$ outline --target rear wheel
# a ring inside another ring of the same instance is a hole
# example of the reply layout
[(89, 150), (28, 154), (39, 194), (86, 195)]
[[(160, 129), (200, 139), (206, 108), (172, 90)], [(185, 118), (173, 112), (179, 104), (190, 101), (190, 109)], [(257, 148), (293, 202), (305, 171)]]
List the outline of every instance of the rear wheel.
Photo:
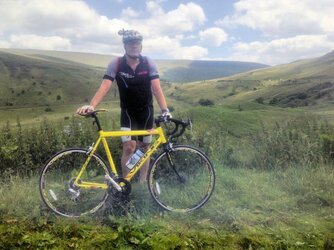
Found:
[(77, 217), (86, 214), (90, 214), (95, 212), (100, 208), (101, 208), (108, 196), (106, 189), (93, 184), (106, 184), (105, 174), (110, 174), (106, 165), (100, 156), (93, 154), (78, 183), (84, 182), (88, 182), (92, 183), (90, 188), (81, 188), (75, 185), (75, 181), (84, 163), (88, 157), (86, 149), (77, 149), (75, 148), (62, 151), (50, 158), (44, 167), (41, 175), (39, 185), (41, 197), (46, 205), (57, 214), (68, 217)]
[(172, 150), (163, 152), (155, 159), (150, 168), (148, 175), (148, 180), (149, 190), (154, 200), (163, 208), (170, 211), (189, 212), (199, 208), (205, 204), (209, 199), (214, 189), (215, 183), (215, 174), (213, 166), (207, 156), (199, 150), (190, 146), (185, 146), (179, 145), (173, 147)]

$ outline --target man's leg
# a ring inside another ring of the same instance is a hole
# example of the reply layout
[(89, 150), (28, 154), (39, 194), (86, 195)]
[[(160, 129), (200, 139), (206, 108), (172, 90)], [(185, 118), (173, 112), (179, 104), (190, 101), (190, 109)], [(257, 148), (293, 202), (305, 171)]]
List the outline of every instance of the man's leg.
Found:
[[(150, 162), (150, 159), (147, 159), (147, 160), (141, 168), (140, 171), (140, 183), (145, 183), (146, 181), (148, 170)], [(144, 152), (146, 152), (148, 149), (150, 145), (149, 143), (143, 143), (145, 142), (138, 141), (138, 147)]]
[(122, 173), (123, 177), (125, 177), (129, 171), (130, 170), (126, 167), (126, 163), (133, 154), (136, 148), (136, 141), (132, 140), (128, 141), (123, 142), (123, 150), (121, 159)]

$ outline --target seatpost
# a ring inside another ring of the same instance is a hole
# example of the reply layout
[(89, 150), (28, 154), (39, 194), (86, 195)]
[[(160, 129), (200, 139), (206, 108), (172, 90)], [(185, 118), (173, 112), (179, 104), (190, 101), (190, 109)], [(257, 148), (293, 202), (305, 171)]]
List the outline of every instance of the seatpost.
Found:
[(94, 119), (93, 124), (96, 124), (98, 132), (99, 131), (103, 130), (102, 129), (98, 118), (96, 113), (93, 113), (92, 116)]

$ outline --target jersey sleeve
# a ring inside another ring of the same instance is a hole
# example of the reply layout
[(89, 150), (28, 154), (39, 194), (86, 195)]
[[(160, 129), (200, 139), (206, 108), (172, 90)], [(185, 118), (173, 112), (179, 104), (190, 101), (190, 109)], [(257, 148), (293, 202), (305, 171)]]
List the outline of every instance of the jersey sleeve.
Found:
[(154, 61), (151, 59), (147, 57), (147, 60), (149, 68), (149, 75), (151, 80), (159, 78), (159, 75), (157, 67)]
[(118, 63), (119, 59), (117, 58), (113, 60), (112, 60), (107, 67), (107, 68), (103, 77), (103, 79), (107, 79), (113, 81), (114, 81), (115, 78), (117, 73), (118, 67), (119, 61)]

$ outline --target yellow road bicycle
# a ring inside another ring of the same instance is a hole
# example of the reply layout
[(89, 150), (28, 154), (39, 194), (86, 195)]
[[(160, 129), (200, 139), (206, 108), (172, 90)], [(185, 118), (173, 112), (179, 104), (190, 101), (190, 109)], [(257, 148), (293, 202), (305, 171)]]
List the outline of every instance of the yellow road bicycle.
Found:
[[(43, 168), (40, 178), (39, 185), (40, 193), (43, 201), (52, 211), (59, 215), (69, 217), (77, 217), (88, 214), (92, 214), (102, 207), (110, 195), (119, 195), (128, 196), (131, 191), (131, 181), (147, 159), (161, 147), (163, 150), (151, 161), (147, 178), (149, 192), (157, 204), (167, 211), (189, 212), (202, 207), (209, 199), (214, 189), (215, 183), (215, 172), (212, 164), (207, 156), (201, 151), (191, 146), (174, 144), (175, 139), (183, 134), (186, 128), (191, 125), (190, 120), (186, 122), (181, 120), (163, 117), (155, 119), (156, 128), (151, 130), (113, 131), (103, 131), (97, 115), (102, 110), (98, 110), (85, 115), (94, 119), (99, 135), (97, 141), (87, 149), (79, 148), (69, 148), (57, 153), (49, 159)], [(146, 135), (155, 135), (155, 140), (150, 147), (141, 157), (125, 177), (121, 177), (118, 173), (107, 142), (107, 138), (126, 136), (144, 136)], [(101, 143), (106, 153), (108, 163), (100, 156), (96, 152)], [(161, 124), (170, 124), (173, 129), (165, 133)]]

